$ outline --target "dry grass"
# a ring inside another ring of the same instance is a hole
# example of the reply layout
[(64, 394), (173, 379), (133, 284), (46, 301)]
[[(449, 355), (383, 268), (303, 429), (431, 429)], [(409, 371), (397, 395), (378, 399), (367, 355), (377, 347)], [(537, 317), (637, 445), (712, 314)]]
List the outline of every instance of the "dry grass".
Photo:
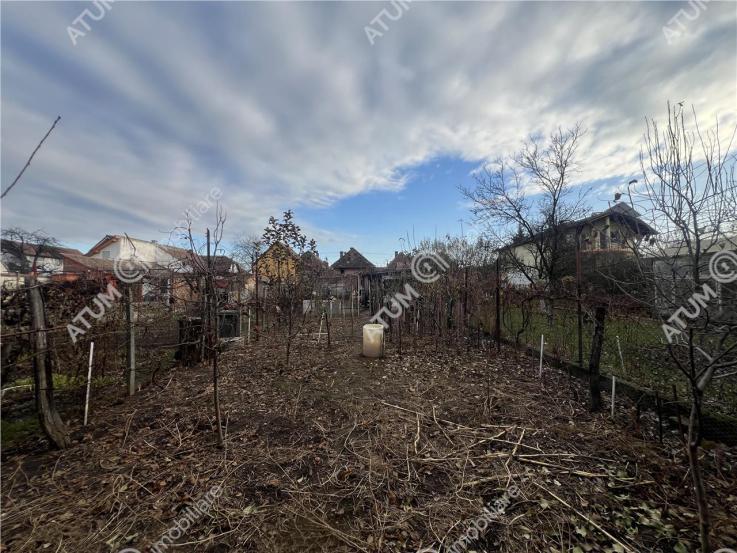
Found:
[[(297, 348), (290, 370), (280, 370), (283, 349), (272, 339), (226, 351), (222, 365), (222, 407), (227, 427), (226, 449), (215, 448), (209, 374), (206, 368), (176, 370), (128, 401), (117, 387), (94, 399), (92, 424), (82, 431), (74, 417), (77, 443), (65, 452), (43, 453), (36, 442), (4, 454), (2, 538), (7, 551), (117, 551), (127, 546), (141, 549), (157, 541), (188, 506), (216, 484), (224, 490), (207, 515), (199, 517), (169, 551), (363, 552), (412, 551), (431, 546), (445, 552), (483, 511), (515, 485), (521, 492), (468, 549), (478, 551), (655, 551), (694, 550), (698, 538), (685, 457), (676, 436), (669, 436), (662, 448), (650, 439), (647, 423), (635, 424), (629, 404), (620, 405), (615, 422), (606, 415), (587, 413), (584, 390), (569, 387), (566, 376), (549, 369), (539, 381), (534, 361), (511, 352), (462, 351), (409, 340), (401, 357), (392, 346), (384, 360), (369, 360), (358, 356), (359, 346), (336, 321), (331, 351), (306, 339)], [(715, 445), (704, 454), (713, 518), (715, 548), (737, 543), (737, 458), (734, 451)]]

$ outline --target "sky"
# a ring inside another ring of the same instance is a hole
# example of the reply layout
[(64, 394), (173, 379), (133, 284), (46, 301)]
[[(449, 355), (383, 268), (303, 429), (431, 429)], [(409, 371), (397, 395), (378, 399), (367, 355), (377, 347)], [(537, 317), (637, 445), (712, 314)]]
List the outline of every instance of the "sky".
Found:
[(86, 251), (108, 233), (166, 242), (185, 211), (209, 205), (193, 224), (197, 232), (215, 224), (214, 189), (227, 215), (224, 240), (261, 233), (270, 216), (292, 208), (298, 222), (330, 262), (352, 245), (377, 264), (384, 264), (395, 252), (422, 238), (474, 232), (469, 206), (458, 187), (473, 185), (473, 171), (497, 157), (515, 153), (524, 139), (581, 123), (587, 131), (580, 150), (575, 184), (585, 187), (587, 205), (594, 210), (605, 207), (615, 191), (639, 173), (639, 154), (646, 117), (665, 119), (668, 101), (694, 107), (703, 126), (727, 129), (737, 124), (737, 3), (696, 4), (661, 2), (574, 3), (552, 2), (413, 2), (402, 5), (390, 2), (117, 2), (104, 6), (90, 2), (1, 2), (1, 185), (5, 191), (58, 114), (62, 118), (17, 185), (2, 202), (2, 226), (45, 231), (66, 245)]

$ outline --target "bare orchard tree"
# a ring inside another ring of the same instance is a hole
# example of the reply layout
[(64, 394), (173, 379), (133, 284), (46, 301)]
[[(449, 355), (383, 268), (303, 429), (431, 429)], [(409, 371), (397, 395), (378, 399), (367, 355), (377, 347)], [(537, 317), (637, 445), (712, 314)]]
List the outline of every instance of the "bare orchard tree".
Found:
[(660, 317), (669, 357), (688, 383), (691, 403), (687, 450), (699, 514), (701, 553), (709, 551), (709, 512), (699, 459), (699, 448), (702, 440), (701, 419), (704, 397), (712, 381), (732, 375), (737, 364), (737, 307), (733, 288), (737, 283), (737, 187), (735, 181), (734, 129), (726, 143), (720, 139), (718, 126), (705, 132), (699, 128), (695, 110), (687, 118), (680, 106), (669, 107), (667, 123), (662, 127), (654, 120), (648, 121), (641, 158), (643, 182), (628, 192), (629, 201), (659, 233), (658, 239), (645, 244), (631, 243), (640, 274), (637, 285), (629, 288), (630, 293)]
[[(528, 139), (517, 154), (511, 159), (500, 158), (480, 171), (475, 178), (475, 188), (461, 188), (461, 192), (473, 202), (472, 212), (479, 223), (486, 225), (489, 240), (500, 246), (506, 269), (545, 293), (545, 297), (553, 297), (565, 272), (565, 258), (575, 250), (566, 231), (570, 223), (584, 214), (581, 194), (574, 189), (573, 178), (577, 170), (576, 155), (584, 130), (578, 125), (566, 130), (559, 129), (551, 134), (545, 142), (536, 137)], [(547, 304), (549, 320), (552, 324), (552, 305)]]
[(36, 408), (41, 428), (52, 444), (61, 449), (68, 447), (70, 443), (67, 427), (63, 422), (55, 406), (53, 380), (53, 347), (51, 335), (47, 330), (48, 323), (42, 287), (37, 276), (49, 271), (50, 267), (45, 267), (41, 259), (49, 259), (53, 248), (58, 243), (53, 239), (40, 232), (28, 232), (17, 228), (3, 231), (2, 251), (4, 264), (11, 270), (23, 275), (31, 320), (32, 340), (32, 363), (34, 376)]
[(187, 215), (187, 225), (184, 235), (189, 245), (190, 257), (187, 264), (191, 274), (189, 281), (194, 289), (201, 293), (202, 319), (204, 326), (206, 359), (211, 360), (213, 385), (213, 402), (215, 418), (217, 442), (218, 447), (223, 448), (224, 441), (219, 395), (219, 301), (215, 284), (217, 271), (212, 257), (220, 250), (226, 218), (220, 205), (216, 209), (216, 223), (212, 233), (207, 228), (204, 241), (197, 244), (197, 240), (193, 234), (191, 219)]

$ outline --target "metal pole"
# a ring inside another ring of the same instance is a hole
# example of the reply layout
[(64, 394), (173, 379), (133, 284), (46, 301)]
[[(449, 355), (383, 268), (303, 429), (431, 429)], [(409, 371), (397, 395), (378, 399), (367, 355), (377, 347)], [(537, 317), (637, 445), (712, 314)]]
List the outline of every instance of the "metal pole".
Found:
[(620, 361), (622, 372), (624, 376), (624, 367), (623, 356), (621, 348), (619, 336), (616, 336), (616, 342), (617, 344)]
[(90, 394), (91, 377), (92, 371), (92, 366), (94, 347), (94, 343), (93, 340), (90, 344), (90, 348), (88, 368), (88, 373), (85, 404), (83, 427), (87, 425)]
[(615, 406), (616, 384), (616, 376), (612, 376), (612, 381), (611, 402), (611, 417), (614, 418), (615, 410)]

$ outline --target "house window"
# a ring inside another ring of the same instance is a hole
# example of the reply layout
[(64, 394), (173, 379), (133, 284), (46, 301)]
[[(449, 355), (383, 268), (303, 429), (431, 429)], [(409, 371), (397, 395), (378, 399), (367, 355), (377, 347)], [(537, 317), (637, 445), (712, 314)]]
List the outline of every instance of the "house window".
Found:
[(600, 243), (600, 249), (608, 249), (609, 247), (609, 239), (608, 234), (605, 232), (607, 231), (603, 231), (599, 233)]
[(106, 250), (105, 250), (101, 252), (101, 254), (103, 259), (110, 259), (110, 251)]

